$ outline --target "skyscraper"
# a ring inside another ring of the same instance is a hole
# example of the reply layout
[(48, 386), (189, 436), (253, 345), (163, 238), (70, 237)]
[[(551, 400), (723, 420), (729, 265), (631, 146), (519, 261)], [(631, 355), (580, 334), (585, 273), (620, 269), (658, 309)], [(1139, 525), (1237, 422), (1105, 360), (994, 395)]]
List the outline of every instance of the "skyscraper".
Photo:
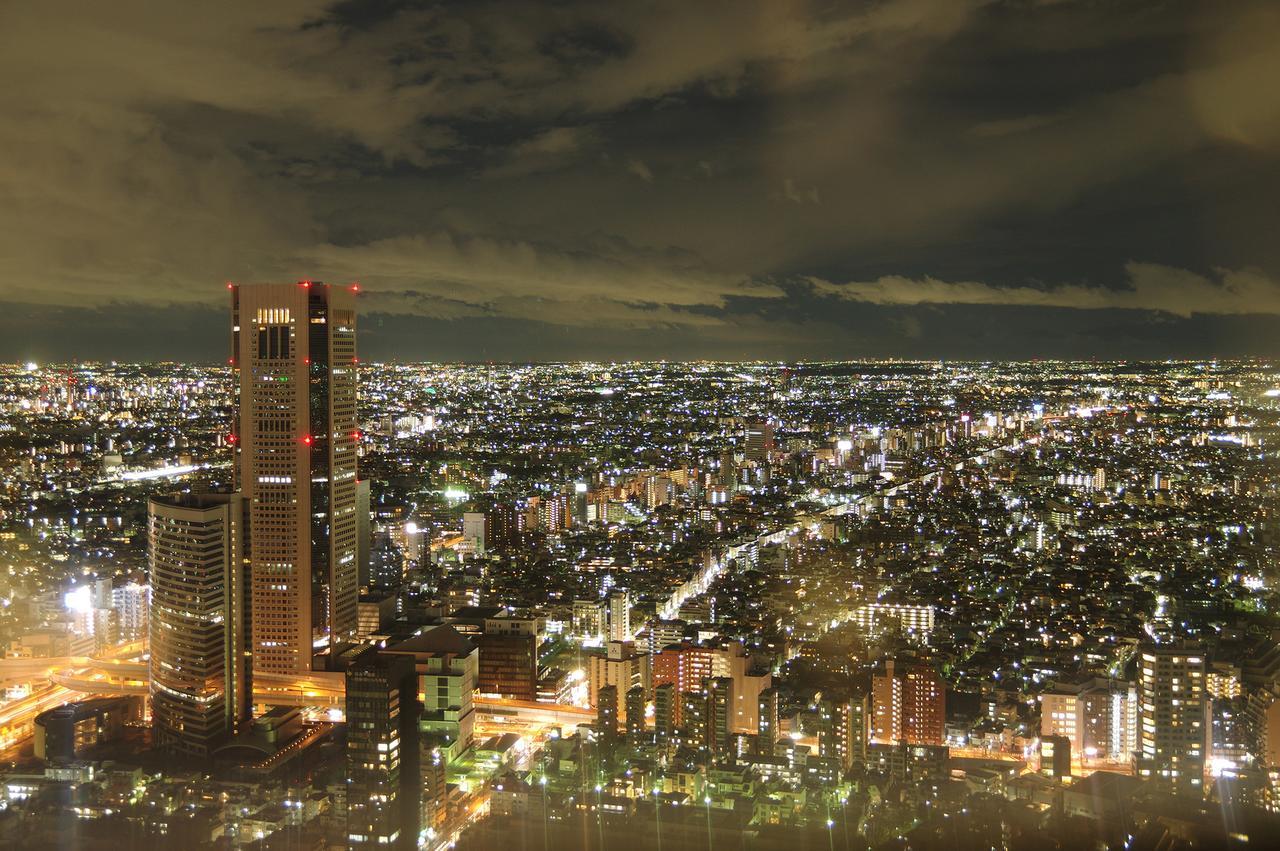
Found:
[(325, 657), (357, 636), (358, 571), (356, 371), (354, 289), (313, 282), (232, 286), (233, 365), (238, 369), (238, 420), (232, 441), (236, 447), (235, 481), (249, 508), (251, 643), (255, 671), (287, 675), (327, 667)]
[(149, 500), (149, 562), (152, 599), (150, 610), (150, 683), (155, 744), (190, 756), (205, 757), (248, 716), (249, 695), (242, 635), (242, 560), (243, 506), (238, 494), (177, 494)]

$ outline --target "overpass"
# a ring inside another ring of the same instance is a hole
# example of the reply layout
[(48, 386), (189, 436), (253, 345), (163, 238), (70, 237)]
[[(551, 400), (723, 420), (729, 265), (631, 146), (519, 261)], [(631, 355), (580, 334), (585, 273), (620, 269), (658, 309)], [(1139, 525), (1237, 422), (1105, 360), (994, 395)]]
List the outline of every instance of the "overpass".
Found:
[[(145, 695), (149, 692), (147, 662), (115, 658), (93, 658), (78, 656), (35, 660), (19, 659), (0, 659), (0, 681), (49, 680), (67, 702), (83, 695)], [(342, 673), (314, 672), (298, 677), (260, 674), (254, 677), (254, 702), (272, 705), (343, 708), (345, 700), (345, 685)], [(532, 723), (574, 726), (595, 720), (594, 710), (571, 705), (543, 703), (477, 696), (474, 709), (481, 717), (517, 720)]]

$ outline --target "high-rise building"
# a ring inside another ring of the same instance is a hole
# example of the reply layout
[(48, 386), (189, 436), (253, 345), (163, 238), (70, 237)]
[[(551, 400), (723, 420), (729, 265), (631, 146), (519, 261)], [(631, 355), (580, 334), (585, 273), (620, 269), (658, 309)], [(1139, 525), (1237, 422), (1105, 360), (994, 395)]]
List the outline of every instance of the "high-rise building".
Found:
[(111, 605), (117, 616), (116, 631), (119, 642), (128, 642), (141, 640), (146, 637), (149, 621), (150, 589), (148, 585), (133, 581), (130, 581), (111, 589)]
[(150, 608), (150, 681), (155, 744), (196, 757), (205, 757), (248, 716), (251, 697), (244, 654), (242, 572), (243, 504), (238, 494), (177, 494), (149, 500), (149, 562), (152, 597)]
[(463, 516), (463, 539), (469, 546), (473, 555), (482, 556), (487, 552), (488, 544), (489, 520), (484, 512), (466, 512)]
[(650, 654), (655, 656), (664, 648), (669, 645), (683, 643), (688, 624), (682, 620), (653, 619), (647, 623), (648, 645)]
[(607, 631), (607, 609), (605, 601), (595, 600), (575, 600), (572, 605), (572, 629), (574, 634), (588, 639), (600, 639), (604, 637)]
[(866, 730), (868, 699), (864, 694), (848, 698), (825, 698), (818, 704), (819, 720), (818, 729), (819, 753), (821, 757), (838, 759), (842, 771), (847, 772), (853, 766), (865, 763), (867, 742)]
[(371, 648), (354, 659), (345, 672), (347, 736), (346, 743), (347, 781), (347, 838), (349, 847), (417, 848), (420, 803), (417, 793), (419, 786), (416, 683), (414, 661), (408, 656), (382, 654)]
[(675, 731), (677, 712), (677, 693), (673, 683), (668, 682), (655, 686), (654, 691), (654, 722), (656, 739), (661, 745), (670, 741)]
[(1056, 684), (1041, 694), (1041, 736), (1063, 736), (1070, 741), (1072, 752), (1088, 759), (1127, 760), (1133, 749), (1136, 735), (1136, 695), (1130, 683), (1100, 678), (1094, 678), (1080, 682)]
[(734, 699), (734, 680), (729, 677), (717, 677), (707, 680), (705, 685), (706, 699), (707, 725), (706, 742), (712, 753), (718, 755), (728, 755), (730, 747), (730, 738), (733, 731)]
[[(653, 658), (652, 673), (654, 684), (672, 683), (679, 694), (701, 690), (703, 679), (727, 673), (722, 666), (715, 665), (720, 654), (716, 648), (685, 643), (664, 648)], [(683, 723), (683, 703), (677, 706), (675, 721), (678, 725)]]
[(774, 743), (780, 734), (780, 727), (779, 697), (777, 689), (770, 687), (760, 692), (758, 700), (758, 719), (757, 734), (761, 740), (761, 747), (772, 753)]
[[(647, 694), (651, 686), (650, 658), (648, 654), (638, 652), (632, 642), (609, 641), (603, 654), (596, 652), (588, 657), (588, 693), (590, 706), (598, 706), (598, 694), (600, 689), (606, 686), (615, 686), (621, 695), (638, 686)], [(628, 715), (623, 720), (630, 720)]]
[(386, 648), (382, 653), (389, 655), (404, 655), (413, 659), (418, 676), (418, 698), (422, 706), (419, 726), (425, 747), (438, 748), (445, 762), (451, 761), (473, 744), (475, 723), (474, 702), (478, 673), (478, 649), (450, 624), (430, 628), (416, 636)]
[(537, 637), (532, 634), (503, 634), (487, 631), (473, 637), (479, 648), (479, 660), (477, 690), (481, 694), (497, 696), (502, 698), (533, 702), (537, 699)]
[(371, 546), (369, 574), (367, 581), (368, 586), (374, 590), (396, 593), (400, 590), (403, 583), (405, 562), (405, 554), (396, 544), (392, 535), (388, 530), (382, 530), (373, 534)]
[(1138, 748), (1134, 755), (1137, 775), (1177, 794), (1203, 795), (1208, 737), (1209, 699), (1205, 688), (1206, 662), (1200, 651), (1176, 644), (1144, 648), (1139, 657), (1138, 700), (1139, 705)]
[(611, 641), (630, 641), (632, 637), (630, 622), (630, 615), (631, 603), (629, 589), (616, 589), (609, 594), (608, 601), (609, 637)]
[(642, 686), (632, 686), (626, 693), (625, 702), (625, 718), (627, 737), (632, 744), (640, 744), (646, 737), (646, 700), (647, 690)]
[(743, 455), (746, 460), (759, 462), (768, 461), (770, 452), (774, 449), (774, 427), (772, 423), (767, 421), (758, 421), (748, 425), (745, 432)]
[(681, 719), (678, 729), (681, 744), (709, 751), (713, 750), (712, 738), (714, 734), (710, 722), (710, 714), (708, 710), (708, 695), (706, 690), (684, 691), (680, 696), (680, 713)]
[(236, 448), (235, 481), (249, 508), (249, 540), (252, 659), (255, 672), (290, 675), (330, 666), (327, 659), (356, 637), (359, 572), (356, 449), (358, 443), (354, 289), (311, 282), (232, 286), (233, 363), (238, 371), (238, 421), (231, 439)]
[(618, 690), (616, 686), (608, 685), (601, 688), (598, 693), (597, 701), (596, 731), (601, 743), (613, 744), (618, 736), (619, 707)]
[(903, 742), (912, 745), (940, 745), (944, 743), (945, 720), (945, 685), (931, 666), (919, 663), (901, 665), (890, 659), (873, 675), (872, 686), (873, 719), (872, 738), (878, 742), (892, 744)]

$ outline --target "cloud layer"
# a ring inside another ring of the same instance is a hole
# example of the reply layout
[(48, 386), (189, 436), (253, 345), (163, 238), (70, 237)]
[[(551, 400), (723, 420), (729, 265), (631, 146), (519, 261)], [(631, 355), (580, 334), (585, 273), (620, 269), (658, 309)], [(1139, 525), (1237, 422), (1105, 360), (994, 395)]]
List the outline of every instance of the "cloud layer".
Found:
[[(14, 319), (0, 358), (112, 355), (111, 340), (85, 326), (119, 327), (123, 316), (217, 317), (223, 280), (360, 280), (374, 346), (440, 357), (479, 357), (520, 339), (528, 356), (691, 356), (947, 353), (938, 328), (977, 309), (1043, 318), (1048, 336), (1028, 339), (1027, 347), (1175, 354), (1188, 347), (1240, 346), (1239, 329), (1280, 315), (1280, 246), (1273, 236), (1280, 177), (1280, 87), (1261, 82), (1280, 78), (1280, 10), (1265, 2), (1097, 4), (1086, 0), (869, 0), (835, 5), (801, 0), (534, 4), (497, 0), (429, 4), (364, 0), (189, 5), (58, 1), (5, 6), (0, 25), (0, 300)], [(202, 338), (157, 336), (142, 356), (215, 358)], [(1071, 311), (1075, 337), (1051, 337), (1061, 311)], [(421, 332), (450, 344), (422, 351)], [(1267, 354), (1268, 335), (1244, 335)]]

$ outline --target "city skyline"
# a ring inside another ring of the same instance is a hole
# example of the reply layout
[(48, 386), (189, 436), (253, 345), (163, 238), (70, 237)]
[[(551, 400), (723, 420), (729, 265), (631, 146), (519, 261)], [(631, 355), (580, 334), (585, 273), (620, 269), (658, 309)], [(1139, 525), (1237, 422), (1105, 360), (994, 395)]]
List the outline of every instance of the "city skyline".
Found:
[(445, 3), (300, 1), (278, 4), (229, 3), (195, 11), (148, 3), (121, 9), (80, 3), (71, 15), (37, 3), (6, 11), (0, 70), (11, 81), (0, 145), (1, 361), (219, 359), (218, 288), (225, 282), (320, 280), (363, 284), (364, 349), (372, 359), (455, 360), (922, 357), (1198, 357), (1270, 354), (1280, 295), (1272, 200), (1280, 186), (1278, 88), (1280, 12), (1261, 0), (1206, 4), (894, 0), (872, 3), (610, 4)]
[(0, 847), (585, 851), (1188, 851), (1280, 846), (1280, 222), (1280, 1), (1240, 0), (294, 0), (205, 4), (65, 2), (0, 10), (0, 454)]

